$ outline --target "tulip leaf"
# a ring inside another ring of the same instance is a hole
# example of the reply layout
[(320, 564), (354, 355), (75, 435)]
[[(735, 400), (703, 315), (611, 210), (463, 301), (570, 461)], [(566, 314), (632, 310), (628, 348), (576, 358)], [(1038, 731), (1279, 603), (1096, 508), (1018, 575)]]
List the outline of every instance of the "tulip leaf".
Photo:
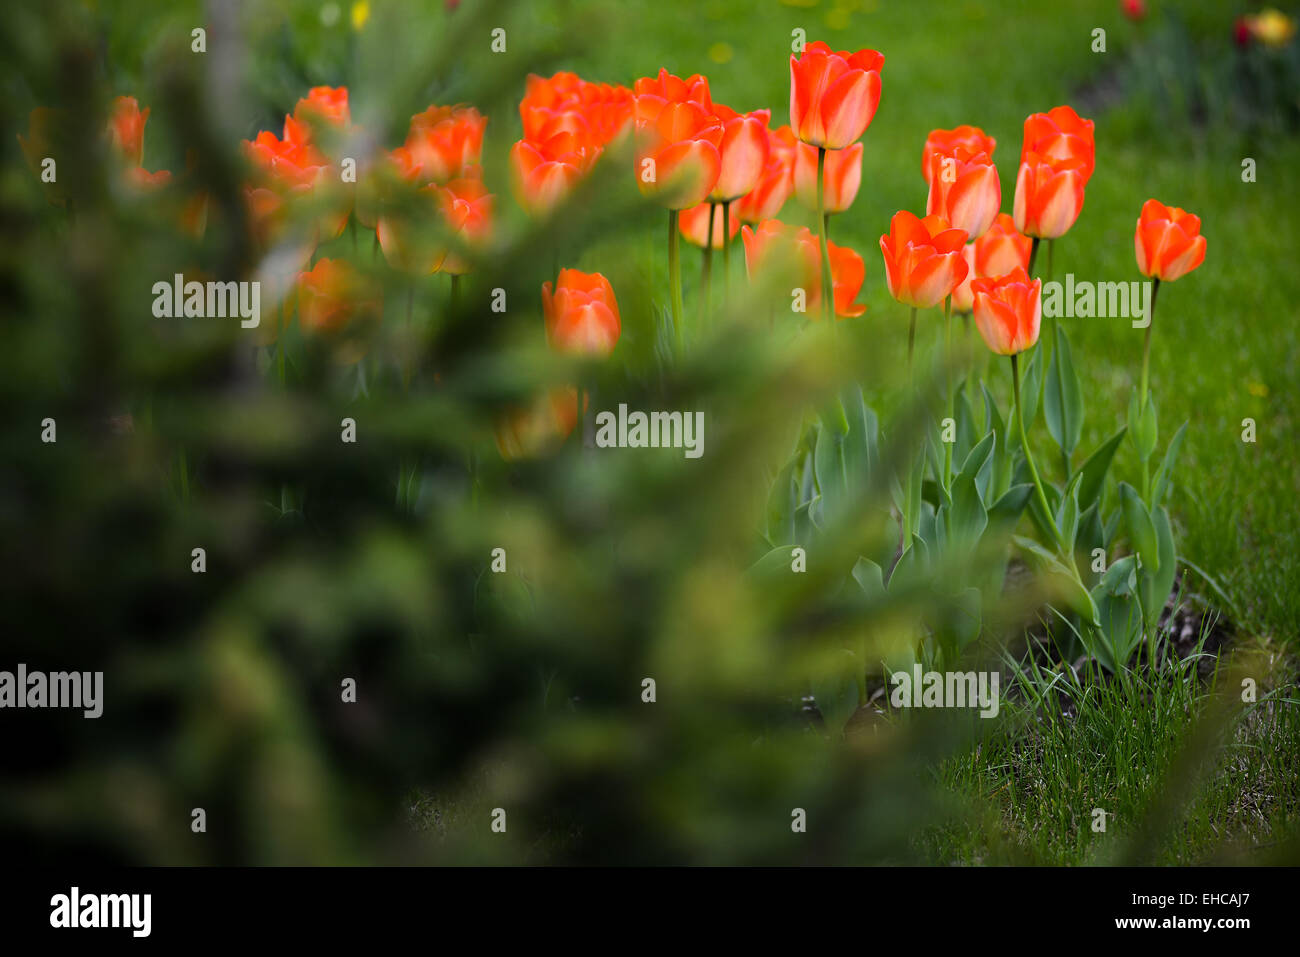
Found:
[(1145, 462), (1150, 459), (1158, 439), (1158, 427), (1156, 411), (1152, 398), (1148, 396), (1145, 406), (1139, 408), (1139, 400), (1136, 391), (1131, 397), (1128, 414), (1128, 427), (1141, 461)]
[(1068, 337), (1064, 331), (1058, 328), (1056, 332), (1056, 342), (1044, 389), (1044, 411), (1049, 433), (1058, 446), (1068, 456), (1073, 454), (1081, 435), (1083, 416), (1083, 402), (1081, 386), (1072, 360)]
[(1142, 560), (1142, 564), (1154, 572), (1160, 568), (1160, 558), (1156, 532), (1151, 516), (1136, 489), (1123, 481), (1120, 485), (1121, 506), (1132, 545)]
[(1092, 454), (1080, 469), (1080, 480), (1078, 492), (1080, 509), (1085, 511), (1095, 504), (1099, 504), (1105, 478), (1117, 449), (1127, 432), (1126, 427), (1122, 429), (1109, 439)]
[(1158, 508), (1168, 487), (1173, 469), (1187, 426), (1186, 421), (1179, 428), (1171, 440), (1165, 455), (1156, 473), (1153, 488), (1151, 503), (1152, 508)]

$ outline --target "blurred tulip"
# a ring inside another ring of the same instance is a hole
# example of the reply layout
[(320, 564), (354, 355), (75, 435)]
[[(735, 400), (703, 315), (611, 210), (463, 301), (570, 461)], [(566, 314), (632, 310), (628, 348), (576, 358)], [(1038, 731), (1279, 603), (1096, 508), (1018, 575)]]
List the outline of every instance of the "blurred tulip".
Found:
[(717, 182), (721, 169), (722, 123), (694, 99), (666, 102), (657, 95), (645, 95), (636, 99), (636, 120), (637, 140), (636, 169), (638, 185), (642, 192), (670, 209), (680, 210), (696, 205), (707, 197)]
[(937, 152), (950, 156), (954, 154), (959, 146), (973, 155), (984, 153), (992, 158), (996, 145), (996, 140), (977, 127), (969, 125), (962, 125), (950, 130), (936, 129), (931, 131), (923, 147), (922, 162), (922, 172), (928, 185), (930, 181), (930, 157), (932, 153)]
[(327, 335), (338, 339), (336, 357), (345, 364), (355, 363), (365, 354), (361, 344), (362, 323), (380, 321), (383, 312), (382, 290), (378, 283), (372, 282), (345, 260), (321, 258), (310, 271), (299, 273), (297, 284), (298, 315), (301, 328), (309, 335)]
[(905, 210), (895, 214), (891, 221), (889, 234), (881, 236), (880, 241), (886, 272), (887, 285), (891, 295), (902, 303), (918, 308), (928, 308), (938, 304), (956, 288), (966, 276), (969, 267), (962, 251), (967, 238), (964, 230), (953, 228), (940, 216), (929, 215), (922, 219)]
[(578, 418), (578, 401), (576, 387), (563, 387), (550, 390), (539, 396), (528, 408), (512, 408), (499, 417), (494, 431), (499, 452), (507, 462), (536, 457), (549, 451), (564, 441), (574, 431)]
[(1166, 206), (1154, 199), (1149, 199), (1142, 207), (1135, 234), (1135, 252), (1138, 268), (1146, 276), (1163, 281), (1174, 281), (1199, 267), (1204, 261), (1207, 242), (1201, 234), (1201, 219), (1177, 207)]
[(777, 217), (793, 190), (793, 173), (796, 146), (798, 142), (789, 126), (782, 126), (775, 130), (770, 130), (768, 136), (769, 149), (767, 162), (754, 189), (739, 199), (735, 206), (736, 215), (742, 222), (754, 224)]
[(998, 279), (978, 278), (971, 283), (974, 296), (974, 321), (990, 350), (999, 355), (1016, 355), (1032, 347), (1038, 341), (1041, 319), (1041, 279), (1030, 280), (1024, 269), (1018, 268), (1009, 274)]
[(764, 109), (741, 115), (721, 104), (715, 104), (714, 112), (724, 128), (720, 149), (720, 172), (709, 198), (715, 202), (730, 202), (749, 192), (755, 187), (765, 168), (769, 152), (768, 127), (771, 111)]
[(990, 229), (974, 243), (974, 274), (980, 277), (997, 278), (1019, 268), (1028, 270), (1032, 246), (1032, 239), (1016, 231), (1013, 218), (1009, 214), (999, 213)]
[(806, 46), (799, 57), (791, 56), (790, 124), (798, 139), (813, 146), (832, 150), (845, 148), (861, 137), (874, 117), (881, 95), (881, 71), (885, 58), (877, 51), (865, 49), (851, 54), (847, 51), (833, 52), (825, 42), (817, 41)]
[(1058, 106), (1046, 113), (1032, 114), (1025, 120), (1021, 156), (1022, 166), (1031, 154), (1035, 154), (1052, 163), (1069, 165), (1077, 162), (1081, 166), (1084, 185), (1091, 178), (1095, 165), (1094, 122), (1083, 119), (1069, 106)]
[(1139, 22), (1145, 18), (1147, 14), (1147, 10), (1145, 0), (1121, 0), (1120, 6), (1126, 17), (1135, 22)]
[[(470, 248), (481, 247), (491, 233), (494, 197), (479, 179), (457, 179), (438, 190), (443, 224), (461, 246)], [(454, 275), (464, 275), (470, 266), (456, 250), (449, 250), (440, 268), (444, 272)]]
[(666, 68), (661, 68), (657, 76), (640, 78), (634, 83), (633, 92), (636, 102), (646, 98), (656, 100), (664, 105), (689, 101), (697, 104), (711, 116), (715, 111), (707, 78), (699, 74), (695, 74), (684, 80), (668, 72)]
[(611, 353), (618, 341), (621, 330), (619, 311), (613, 288), (601, 273), (587, 273), (567, 268), (561, 270), (553, 293), (550, 281), (542, 285), (543, 308), (549, 345), (558, 352), (605, 357)]
[(987, 231), (998, 214), (1001, 203), (1000, 183), (996, 167), (987, 153), (972, 154), (964, 147), (958, 145), (950, 155), (935, 151), (930, 153), (931, 165), (927, 203), (927, 214), (937, 214), (948, 220), (953, 227), (965, 230), (971, 240), (977, 239)]
[(300, 99), (295, 106), (293, 116), (300, 123), (309, 125), (313, 122), (323, 122), (335, 127), (346, 127), (351, 121), (348, 91), (346, 87), (333, 88), (326, 86), (318, 86), (311, 89), (306, 97)]
[[(679, 225), (683, 238), (694, 245), (703, 248), (708, 244), (714, 249), (721, 249), (724, 245), (723, 229), (724, 225), (723, 205), (706, 202), (681, 212), (679, 219)], [(739, 232), (741, 223), (736, 213), (737, 202), (733, 202), (727, 221), (728, 234), (725, 239), (729, 243)], [(712, 213), (711, 239), (709, 222)]]
[(150, 113), (149, 107), (141, 110), (135, 97), (119, 96), (114, 99), (109, 127), (110, 138), (114, 146), (130, 166), (138, 166), (142, 164), (144, 128)]
[(601, 146), (609, 144), (629, 128), (633, 114), (633, 92), (625, 87), (586, 82), (573, 73), (560, 72), (548, 79), (533, 75), (527, 76), (525, 96), (519, 105), (525, 140), (543, 142), (560, 133), (573, 133), (585, 142)]
[(412, 178), (424, 184), (434, 183), (443, 185), (452, 180), (479, 175), (482, 144), (488, 120), (473, 107), (458, 105), (449, 107), (431, 106), (425, 111), (412, 117), (406, 140), (400, 150)]
[[(753, 228), (747, 225), (742, 230), (747, 272), (752, 279), (770, 270), (782, 268), (793, 269), (797, 281), (807, 296), (808, 313), (813, 317), (821, 316), (820, 253), (818, 238), (806, 227), (797, 228), (775, 220), (767, 220)], [(854, 302), (862, 287), (865, 277), (865, 264), (860, 255), (850, 248), (836, 245), (832, 241), (828, 246), (832, 273), (834, 308), (838, 318), (860, 316), (866, 311), (865, 305)]]
[[(824, 184), (824, 212), (834, 214), (846, 211), (852, 204), (860, 188), (863, 144), (859, 142), (841, 150), (827, 151), (825, 161)], [(817, 183), (818, 149), (800, 141), (796, 146), (793, 177), (794, 191), (800, 203), (815, 212), (817, 208)]]
[(511, 150), (512, 184), (516, 198), (524, 210), (533, 216), (543, 217), (558, 205), (594, 164), (600, 153), (600, 148), (582, 143), (578, 135), (573, 133), (558, 133), (545, 142), (537, 143), (527, 140), (518, 141)]
[(1277, 48), (1288, 45), (1296, 32), (1296, 24), (1294, 20), (1276, 9), (1268, 8), (1257, 14), (1242, 17), (1249, 36), (1267, 46)]

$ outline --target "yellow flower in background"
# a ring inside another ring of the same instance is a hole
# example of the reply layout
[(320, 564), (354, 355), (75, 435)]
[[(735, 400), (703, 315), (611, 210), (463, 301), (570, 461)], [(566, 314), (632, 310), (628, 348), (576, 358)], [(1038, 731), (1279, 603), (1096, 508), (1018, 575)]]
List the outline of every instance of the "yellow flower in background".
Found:
[(361, 30), (364, 25), (367, 21), (370, 15), (370, 5), (368, 0), (358, 0), (352, 4), (351, 13), (351, 22), (354, 30)]
[(1289, 44), (1296, 31), (1296, 21), (1274, 8), (1267, 8), (1258, 14), (1246, 16), (1244, 19), (1251, 36), (1266, 46), (1281, 47)]

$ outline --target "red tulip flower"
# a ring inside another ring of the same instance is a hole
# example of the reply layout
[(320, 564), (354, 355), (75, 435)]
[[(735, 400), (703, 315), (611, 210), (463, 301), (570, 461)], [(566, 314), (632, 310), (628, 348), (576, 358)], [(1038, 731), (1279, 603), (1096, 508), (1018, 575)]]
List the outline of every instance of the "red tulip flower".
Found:
[(960, 313), (970, 313), (973, 309), (973, 291), (970, 284), (976, 277), (976, 243), (968, 242), (963, 246), (962, 255), (967, 268), (966, 276), (951, 293), (953, 311)]
[(1034, 114), (1025, 119), (1021, 158), (1022, 166), (1032, 153), (1054, 164), (1080, 164), (1084, 185), (1091, 178), (1095, 165), (1094, 122), (1083, 119), (1069, 106), (1059, 106), (1046, 113)]
[(532, 216), (545, 216), (560, 203), (594, 164), (600, 153), (600, 147), (584, 144), (576, 133), (559, 133), (540, 143), (524, 140), (516, 143), (510, 153), (514, 192), (521, 206)]
[(718, 178), (709, 196), (710, 201), (718, 203), (732, 201), (750, 192), (758, 182), (766, 166), (769, 150), (768, 125), (771, 111), (764, 109), (741, 115), (721, 104), (715, 104), (714, 112), (724, 128), (720, 149), (720, 170)]
[(151, 110), (147, 107), (141, 110), (135, 97), (119, 96), (114, 99), (109, 130), (112, 143), (130, 166), (138, 166), (142, 164), (144, 128)]
[[(859, 142), (841, 150), (828, 151), (825, 158), (823, 213), (842, 213), (851, 206), (860, 188), (863, 150), (863, 144)], [(818, 151), (816, 147), (800, 142), (796, 147), (794, 170), (794, 191), (800, 203), (816, 212), (817, 206), (817, 182)]]
[(998, 278), (1011, 272), (1017, 268), (1028, 270), (1032, 247), (1032, 239), (1016, 231), (1014, 220), (1009, 214), (999, 213), (990, 229), (974, 243), (974, 272), (978, 277)]
[(348, 127), (351, 121), (348, 91), (346, 87), (333, 88), (326, 86), (318, 86), (311, 89), (306, 97), (300, 99), (295, 106), (293, 116), (298, 122), (309, 125), (313, 123), (323, 123), (338, 128)]
[(845, 148), (861, 137), (874, 117), (881, 95), (881, 71), (885, 58), (877, 51), (865, 49), (854, 53), (832, 51), (826, 43), (819, 41), (806, 46), (800, 57), (791, 56), (790, 124), (798, 139), (813, 146), (832, 150)]
[[(742, 231), (747, 271), (751, 278), (784, 262), (793, 263), (797, 280), (806, 292), (809, 313), (815, 317), (821, 314), (820, 258), (819, 241), (806, 227), (795, 228), (775, 220), (767, 220), (754, 229), (747, 225)], [(861, 316), (866, 310), (866, 306), (855, 302), (865, 279), (865, 263), (854, 250), (829, 242), (828, 247), (832, 273), (834, 307), (837, 318)]]
[(1205, 237), (1200, 234), (1201, 222), (1200, 218), (1177, 207), (1168, 206), (1150, 198), (1142, 207), (1135, 234), (1135, 251), (1138, 268), (1146, 276), (1163, 281), (1174, 281), (1199, 267), (1204, 261), (1207, 243)]
[(754, 224), (777, 217), (793, 190), (793, 172), (796, 146), (798, 142), (788, 125), (768, 132), (769, 151), (768, 158), (761, 176), (753, 189), (738, 200), (735, 207), (736, 215), (742, 222)]
[(1041, 239), (1053, 239), (1062, 236), (1074, 225), (1083, 207), (1087, 172), (1080, 158), (1054, 160), (1036, 153), (1030, 153), (1022, 161), (1018, 176), (1013, 207), (1014, 223), (1017, 230), (1025, 235)]
[(932, 153), (938, 152), (948, 156), (953, 156), (959, 146), (973, 155), (984, 153), (992, 158), (996, 145), (996, 140), (981, 129), (970, 125), (962, 125), (950, 130), (936, 129), (931, 131), (923, 147), (922, 162), (922, 173), (929, 185), (931, 176), (930, 157)]
[(619, 310), (613, 289), (607, 278), (599, 273), (586, 273), (567, 268), (561, 270), (553, 293), (550, 281), (542, 285), (543, 307), (549, 344), (558, 352), (605, 357), (611, 353), (620, 337), (621, 329)]
[(929, 192), (927, 202), (927, 214), (937, 214), (948, 220), (953, 227), (965, 230), (971, 239), (976, 239), (986, 232), (998, 214), (1001, 203), (1000, 182), (996, 168), (988, 152), (973, 153), (958, 145), (950, 155), (935, 150), (930, 153)]
[(990, 350), (999, 355), (1016, 355), (1032, 347), (1038, 340), (1041, 321), (1041, 279), (1030, 280), (1024, 269), (1018, 268), (1009, 274), (998, 279), (978, 278), (971, 283), (974, 296), (974, 317), (976, 325)]
[(636, 100), (637, 155), (636, 160), (637, 182), (642, 192), (672, 210), (685, 209), (704, 201), (717, 183), (721, 170), (721, 147), (724, 131), (720, 121), (694, 99), (667, 102), (657, 95), (641, 95)]
[(413, 116), (404, 146), (395, 151), (409, 176), (412, 171), (419, 182), (444, 184), (454, 180), (478, 175), (483, 138), (488, 120), (474, 108), (465, 106), (440, 107), (432, 106), (424, 112)]
[(892, 218), (889, 233), (881, 236), (880, 243), (885, 265), (888, 290), (898, 301), (916, 308), (928, 308), (938, 304), (956, 288), (966, 276), (968, 269), (962, 250), (967, 238), (964, 230), (953, 228), (940, 216), (929, 215), (922, 219), (907, 211), (900, 211)]

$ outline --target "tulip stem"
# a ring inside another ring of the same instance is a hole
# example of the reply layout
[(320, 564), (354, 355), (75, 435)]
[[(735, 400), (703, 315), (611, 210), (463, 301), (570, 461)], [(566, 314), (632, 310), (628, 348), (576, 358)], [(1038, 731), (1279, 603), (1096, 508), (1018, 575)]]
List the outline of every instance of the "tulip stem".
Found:
[(907, 368), (909, 376), (909, 382), (914, 385), (913, 368), (913, 359), (917, 312), (917, 308), (914, 305), (911, 309), (909, 328), (907, 352)]
[(710, 203), (706, 240), (703, 250), (702, 277), (702, 310), (701, 329), (711, 321), (711, 281), (713, 248), (712, 244), (713, 230), (716, 208), (716, 204)]
[(730, 248), (729, 239), (730, 217), (730, 203), (722, 203), (722, 226), (723, 224), (722, 237), (724, 280), (724, 304), (729, 303), (730, 263)]
[(817, 188), (817, 212), (820, 237), (823, 308), (828, 319), (833, 323), (835, 318), (835, 312), (833, 296), (833, 284), (827, 236), (827, 227), (824, 200), (824, 184), (826, 148), (818, 146)]
[(671, 314), (678, 355), (684, 353), (681, 315), (683, 307), (681, 285), (678, 230), (679, 211), (672, 208), (669, 212), (668, 242), (669, 246), (669, 272), (671, 303)]
[[(952, 376), (953, 347), (952, 342), (952, 298), (950, 294), (945, 300), (945, 376), (947, 399), (947, 415), (955, 424), (955, 403)], [(944, 441), (945, 456), (944, 461), (944, 474), (943, 479), (945, 488), (951, 490), (951, 479), (953, 448), (953, 443)]]
[(1141, 408), (1144, 409), (1147, 399), (1149, 379), (1149, 359), (1151, 339), (1151, 329), (1160, 281), (1158, 278), (1153, 280), (1152, 294), (1147, 317), (1147, 324), (1145, 330), (1143, 356), (1140, 383), (1140, 398)]
[(1034, 276), (1034, 269), (1041, 240), (1037, 237), (1033, 237), (1031, 244), (1031, 251), (1028, 263), (1027, 274), (1031, 280)]
[[(1024, 421), (1017, 353), (1010, 356), (1013, 374), (1013, 390), (1019, 431), (1022, 447), (1038, 500), (1057, 546), (1064, 556), (1070, 557), (1071, 549), (1065, 545), (1047, 500), (1030, 448)], [(1068, 564), (1073, 569), (1072, 559)]]

